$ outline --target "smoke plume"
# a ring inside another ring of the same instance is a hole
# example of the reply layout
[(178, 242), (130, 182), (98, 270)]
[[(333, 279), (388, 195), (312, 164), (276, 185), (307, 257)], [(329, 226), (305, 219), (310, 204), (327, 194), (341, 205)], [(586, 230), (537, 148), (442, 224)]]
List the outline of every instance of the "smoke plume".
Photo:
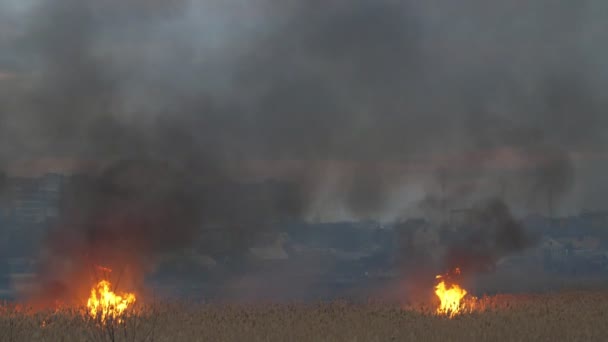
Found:
[[(266, 1), (186, 1), (0, 0), (0, 76), (0, 126), (0, 162), (6, 166), (23, 159), (51, 158), (99, 161), (105, 166), (71, 186), (58, 225), (49, 239), (50, 264), (59, 253), (74, 261), (86, 253), (107, 255), (122, 250), (143, 262), (161, 251), (189, 244), (201, 227), (222, 226), (234, 251), (244, 248), (277, 220), (336, 214), (327, 208), (342, 208), (342, 218), (399, 217), (410, 210), (432, 214), (493, 196), (502, 198), (476, 211), (485, 227), (482, 254), (495, 258), (522, 246), (520, 232), (509, 212), (527, 209), (555, 214), (573, 187), (585, 194), (598, 179), (575, 179), (576, 161), (592, 162), (605, 160), (608, 122), (605, 89), (608, 81), (605, 4), (594, 0), (562, 3), (546, 0), (531, 3), (470, 0), (456, 3), (452, 1)], [(446, 170), (440, 183), (428, 177), (440, 167)], [(261, 180), (267, 180), (265, 189), (241, 190)], [(429, 191), (419, 195), (407, 190), (420, 185)]]
[(444, 259), (444, 265), (449, 271), (459, 267), (463, 273), (472, 274), (491, 271), (496, 267), (496, 262), (503, 257), (523, 250), (534, 245), (535, 237), (529, 235), (521, 224), (512, 215), (505, 203), (499, 199), (490, 199), (482, 203), (468, 213), (465, 231), (456, 231), (450, 242)]

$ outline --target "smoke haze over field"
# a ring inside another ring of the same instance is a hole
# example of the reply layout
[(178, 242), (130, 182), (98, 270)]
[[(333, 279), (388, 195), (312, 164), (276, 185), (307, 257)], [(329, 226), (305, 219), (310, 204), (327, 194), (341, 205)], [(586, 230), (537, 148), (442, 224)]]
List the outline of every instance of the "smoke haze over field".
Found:
[(302, 167), (298, 175), (289, 175), (310, 183), (311, 199), (325, 194), (329, 200), (343, 202), (355, 217), (381, 213), (394, 196), (390, 192), (413, 177), (405, 171), (385, 172), (369, 163), (396, 162), (437, 167), (434, 160), (468, 158), (466, 168), (478, 178), (495, 176), (486, 165), (506, 154), (524, 160), (532, 171), (510, 178), (531, 202), (543, 191), (561, 196), (573, 185), (572, 154), (605, 153), (607, 118), (603, 110), (607, 99), (602, 90), (608, 81), (603, 34), (602, 1), (584, 1), (570, 4), (541, 1), (533, 4), (472, 1), (455, 3), (447, 1), (415, 2), (374, 1), (286, 2), (278, 5), (267, 1), (83, 1), (2, 1), (3, 24), (1, 69), (3, 73), (1, 97), (2, 141), (0, 155), (6, 164), (17, 158), (64, 157), (90, 159), (148, 158), (174, 161), (203, 171), (203, 176), (228, 173), (230, 162), (246, 160), (309, 160), (330, 164), (337, 160), (356, 162), (352, 167)]
[[(447, 208), (472, 206), (484, 198), (497, 196), (514, 211), (561, 212), (595, 205), (608, 191), (600, 182), (608, 167), (608, 116), (606, 112), (608, 79), (607, 4), (599, 0), (568, 2), (542, 1), (352, 1), (182, 0), (178, 1), (0, 0), (0, 161), (7, 168), (24, 159), (100, 160), (107, 167), (74, 192), (84, 221), (67, 229), (84, 226), (87, 234), (118, 233), (123, 225), (92, 225), (100, 216), (110, 220), (113, 208), (134, 205), (132, 220), (157, 224), (179, 216), (174, 243), (187, 243), (195, 226), (213, 221), (235, 227), (235, 239), (243, 237), (241, 227), (246, 220), (264, 224), (278, 217), (396, 218), (412, 213), (436, 216)], [(234, 204), (230, 199), (244, 195), (230, 190), (232, 182), (270, 178), (290, 181), (290, 187), (267, 195), (259, 205), (247, 200)], [(176, 211), (157, 212), (163, 219), (148, 218), (149, 211), (173, 202), (175, 195), (187, 204)], [(140, 250), (154, 250), (166, 235), (154, 229)], [(140, 233), (135, 227), (124, 241)], [(64, 212), (65, 223), (75, 219)]]

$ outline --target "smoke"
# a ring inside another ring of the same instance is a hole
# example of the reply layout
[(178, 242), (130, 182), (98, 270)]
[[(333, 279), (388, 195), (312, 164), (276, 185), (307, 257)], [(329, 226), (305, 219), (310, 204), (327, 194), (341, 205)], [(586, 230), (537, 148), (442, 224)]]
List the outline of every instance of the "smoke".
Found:
[(493, 270), (496, 266), (496, 262), (502, 257), (522, 251), (527, 248), (532, 247), (535, 243), (535, 237), (529, 235), (521, 224), (513, 216), (506, 204), (501, 199), (491, 199), (481, 203), (467, 214), (466, 225), (463, 230), (457, 230), (448, 241), (448, 248), (444, 260), (444, 264), (447, 269), (452, 270), (458, 267), (465, 273), (474, 274), (480, 272), (487, 272)]
[[(0, 163), (9, 164), (19, 160), (47, 157), (103, 161), (106, 167), (68, 192), (71, 203), (62, 213), (61, 225), (50, 248), (57, 253), (69, 242), (107, 254), (109, 246), (133, 245), (132, 254), (147, 257), (190, 242), (202, 226), (224, 225), (229, 246), (242, 250), (277, 220), (315, 216), (325, 208), (343, 207), (348, 218), (382, 217), (390, 209), (396, 218), (418, 201), (417, 211), (435, 215), (450, 208), (471, 206), (480, 199), (498, 195), (503, 201), (479, 210), (480, 220), (489, 222), (490, 247), (500, 255), (514, 249), (504, 248), (498, 240), (511, 241), (513, 226), (509, 206), (554, 214), (574, 186), (588, 191), (598, 179), (577, 179), (572, 156), (595, 155), (605, 159), (608, 122), (605, 107), (608, 100), (603, 90), (608, 82), (607, 52), (602, 43), (606, 24), (600, 0), (557, 4), (549, 0), (529, 3), (468, 0), (457, 4), (449, 1), (313, 1), (301, 2), (239, 1), (103, 1), (51, 0), (35, 2), (0, 0), (0, 8), (21, 20), (0, 20), (6, 28), (0, 36), (0, 73), (12, 76), (0, 78)], [(401, 206), (398, 200), (408, 185), (425, 184), (438, 167), (447, 170), (420, 199)], [(238, 190), (245, 181), (273, 179), (265, 184), (272, 190)], [(278, 172), (281, 164), (293, 162), (299, 166)], [(69, 255), (74, 260), (81, 251)]]
[[(115, 270), (123, 286), (141, 288), (146, 274), (151, 272), (164, 254), (196, 243), (210, 255), (231, 255), (235, 257), (244, 254), (261, 233), (273, 232), (277, 224), (292, 217), (301, 217), (301, 204), (296, 196), (297, 192), (284, 183), (272, 182), (256, 185), (236, 184), (226, 180), (209, 185), (196, 181), (189, 170), (164, 162), (145, 160), (130, 160), (113, 163), (99, 174), (79, 176), (73, 179), (63, 193), (60, 219), (49, 232), (38, 267), (38, 287), (32, 295), (34, 305), (42, 305), (47, 300), (59, 300), (67, 302), (81, 297), (88, 289), (80, 286), (90, 284), (98, 266)], [(220, 226), (223, 232), (222, 240), (198, 241), (206, 232)]]
[[(21, 76), (24, 83), (15, 105), (23, 117), (15, 123), (21, 132), (36, 130), (37, 135), (15, 137), (26, 146), (17, 153), (70, 153), (93, 151), (105, 154), (159, 153), (158, 120), (167, 121), (200, 140), (196, 147), (210, 149), (203, 143), (222, 142), (220, 150), (250, 157), (285, 158), (403, 159), (475, 146), (489, 148), (506, 146), (527, 148), (536, 130), (551, 146), (561, 141), (573, 148), (604, 141), (601, 92), (593, 87), (594, 69), (585, 69), (586, 48), (577, 46), (577, 37), (587, 37), (583, 18), (561, 19), (573, 10), (567, 6), (553, 6), (537, 21), (535, 6), (523, 7), (469, 3), (461, 6), (441, 4), (422, 5), (405, 2), (334, 2), (319, 9), (314, 3), (267, 6), (221, 5), (212, 1), (166, 5), (136, 1), (95, 3), (64, 0), (43, 3), (22, 15), (29, 24), (26, 31), (6, 43), (31, 68)], [(481, 28), (494, 17), (511, 13), (521, 28), (499, 23), (486, 33), (471, 32), (470, 26)], [(548, 35), (559, 37), (550, 46), (564, 53), (556, 66), (544, 64), (556, 54), (531, 45), (545, 41)], [(483, 51), (471, 51), (466, 44), (477, 44)], [(563, 27), (542, 25), (559, 19)], [(483, 20), (475, 15), (482, 11), (488, 12)], [(504, 38), (499, 45), (491, 38)], [(459, 22), (470, 18), (470, 25)]]
[(119, 277), (113, 279), (130, 287), (142, 285), (144, 273), (150, 271), (156, 261), (155, 257), (163, 252), (189, 244), (200, 228), (201, 216), (199, 209), (201, 199), (193, 185), (181, 170), (175, 170), (163, 163), (129, 161), (117, 163), (98, 175), (84, 176), (73, 180), (66, 190), (62, 200), (61, 220), (49, 232), (38, 268), (38, 289), (28, 295), (36, 306), (57, 300), (67, 303), (87, 295), (87, 289), (81, 286), (92, 282), (98, 267), (111, 268)]

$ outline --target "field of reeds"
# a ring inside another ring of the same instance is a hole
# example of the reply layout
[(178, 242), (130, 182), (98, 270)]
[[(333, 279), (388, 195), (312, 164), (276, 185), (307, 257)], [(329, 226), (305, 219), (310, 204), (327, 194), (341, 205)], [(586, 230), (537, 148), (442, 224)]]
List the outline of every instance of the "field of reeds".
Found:
[(354, 304), (340, 301), (329, 303), (307, 304), (211, 304), (165, 303), (137, 309), (118, 321), (101, 323), (77, 309), (62, 309), (46, 312), (34, 312), (6, 303), (0, 309), (0, 341), (608, 341), (608, 292), (573, 292), (528, 296), (498, 296), (481, 299), (476, 311), (451, 319), (436, 316), (430, 307), (407, 307), (382, 303)]

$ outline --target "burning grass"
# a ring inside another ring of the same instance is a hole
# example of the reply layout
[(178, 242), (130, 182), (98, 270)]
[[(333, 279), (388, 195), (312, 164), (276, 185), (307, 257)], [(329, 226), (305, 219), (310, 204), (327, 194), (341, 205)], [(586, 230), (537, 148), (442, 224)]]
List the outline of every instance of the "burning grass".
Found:
[(468, 292), (458, 284), (456, 278), (460, 277), (461, 273), (460, 268), (456, 268), (452, 271), (444, 275), (437, 275), (436, 278), (438, 282), (435, 288), (435, 294), (440, 302), (436, 310), (437, 314), (453, 318), (460, 314), (474, 312), (477, 298), (470, 296)]
[(110, 320), (122, 320), (121, 316), (128, 312), (127, 309), (135, 303), (136, 299), (135, 295), (131, 293), (117, 294), (113, 291), (111, 283), (106, 280), (102, 280), (91, 290), (91, 294), (87, 302), (88, 313), (93, 319), (97, 319), (100, 323), (104, 323)]
[(451, 341), (496, 340), (562, 341), (575, 340), (608, 340), (608, 326), (604, 323), (608, 317), (608, 292), (579, 292), (529, 296), (500, 296), (479, 299), (476, 312), (458, 315), (452, 319), (437, 315), (434, 308), (405, 308), (381, 303), (353, 304), (344, 302), (280, 305), (238, 305), (165, 303), (146, 308), (134, 305), (137, 314), (126, 316), (123, 322), (116, 320), (109, 324), (101, 324), (86, 313), (86, 309), (60, 309), (55, 311), (31, 313), (7, 304), (0, 308), (0, 341), (291, 341), (295, 340), (308, 341)]

